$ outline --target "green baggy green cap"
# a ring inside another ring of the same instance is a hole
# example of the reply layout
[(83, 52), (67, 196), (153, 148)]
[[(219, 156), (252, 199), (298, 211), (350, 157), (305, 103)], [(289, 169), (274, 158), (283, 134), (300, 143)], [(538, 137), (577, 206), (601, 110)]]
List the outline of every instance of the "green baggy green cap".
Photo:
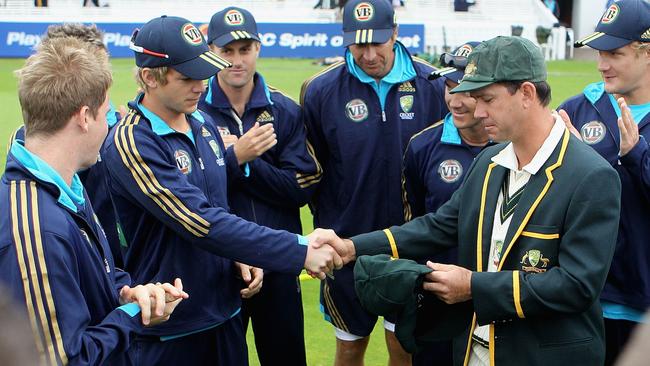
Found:
[(406, 259), (393, 259), (387, 255), (377, 255), (375, 256), (362, 256), (357, 259), (354, 269), (355, 290), (362, 306), (371, 313), (383, 316), (392, 316), (396, 317), (395, 335), (406, 351), (413, 353), (426, 347), (429, 343), (452, 338), (461, 333), (469, 327), (473, 313), (471, 301), (452, 305), (445, 304), (435, 296), (422, 288), (425, 274), (432, 272), (431, 268)]
[(468, 58), (468, 64), (465, 69), (465, 74), (457, 87), (450, 91), (452, 93), (467, 92), (479, 89), (501, 81), (525, 81), (538, 82), (546, 80), (547, 75), (544, 57), (539, 47), (527, 39), (521, 37), (507, 36), (499, 36), (484, 42), (477, 46)]

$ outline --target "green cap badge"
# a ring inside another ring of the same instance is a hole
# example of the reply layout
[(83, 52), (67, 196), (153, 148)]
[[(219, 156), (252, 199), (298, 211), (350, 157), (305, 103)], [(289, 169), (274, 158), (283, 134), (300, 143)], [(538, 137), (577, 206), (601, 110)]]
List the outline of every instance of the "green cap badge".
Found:
[(500, 36), (486, 41), (475, 47), (473, 52), (468, 56), (468, 64), (465, 70), (465, 74), (459, 85), (451, 91), (451, 93), (466, 92), (479, 89), (500, 81), (529, 81), (534, 82), (545, 81), (547, 76), (544, 58), (539, 48), (530, 41), (522, 37)]

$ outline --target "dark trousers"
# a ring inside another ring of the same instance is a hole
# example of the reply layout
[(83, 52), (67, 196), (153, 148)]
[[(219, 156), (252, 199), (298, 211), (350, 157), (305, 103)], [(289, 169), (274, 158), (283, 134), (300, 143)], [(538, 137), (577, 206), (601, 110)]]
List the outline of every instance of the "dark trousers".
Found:
[(617, 320), (604, 318), (605, 327), (606, 349), (605, 366), (613, 365), (630, 337), (632, 332), (638, 323), (626, 320)]
[(414, 354), (412, 364), (414, 366), (453, 366), (453, 349), (452, 340), (447, 341), (443, 341), (432, 343), (423, 350)]
[(157, 337), (141, 337), (137, 338), (130, 350), (135, 365), (193, 365), (248, 366), (248, 354), (240, 314), (218, 326), (205, 331), (166, 341), (162, 341)]
[(306, 366), (306, 359), (304, 337), (304, 319), (300, 286), (298, 278), (292, 275), (269, 272), (264, 275), (263, 286), (260, 292), (251, 298), (243, 301), (242, 308), (243, 328), (245, 333), (248, 326), (248, 320), (251, 320), (255, 343), (260, 363), (263, 366), (281, 365), (286, 366)]

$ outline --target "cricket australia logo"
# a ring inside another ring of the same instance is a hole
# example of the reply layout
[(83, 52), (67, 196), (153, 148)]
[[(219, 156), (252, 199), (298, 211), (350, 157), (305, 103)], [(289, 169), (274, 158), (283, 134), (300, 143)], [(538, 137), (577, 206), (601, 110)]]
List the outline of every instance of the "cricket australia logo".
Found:
[(232, 9), (225, 14), (224, 19), (226, 24), (230, 26), (238, 26), (244, 24), (244, 18), (241, 12), (237, 10), (233, 9)]
[(354, 122), (361, 122), (367, 119), (369, 113), (368, 108), (366, 104), (363, 100), (359, 99), (353, 99), (346, 104), (345, 108), (346, 116)]
[(371, 20), (374, 14), (374, 8), (371, 4), (366, 2), (363, 2), (359, 4), (354, 8), (354, 16), (357, 21), (364, 22)]
[(225, 163), (221, 150), (216, 141), (210, 139), (209, 144), (217, 158), (216, 162), (219, 166), (223, 166)]
[(182, 28), (181, 32), (183, 37), (185, 41), (191, 45), (196, 46), (201, 45), (203, 41), (203, 36), (201, 32), (191, 23), (186, 23)]
[(463, 172), (463, 168), (461, 164), (457, 160), (449, 159), (444, 161), (440, 164), (438, 169), (438, 173), (441, 179), (446, 183), (453, 183), (459, 180)]
[(620, 11), (618, 5), (614, 3), (605, 11), (601, 20), (601, 23), (606, 24), (613, 22), (616, 18)]
[(400, 106), (402, 110), (403, 111), (399, 114), (401, 119), (405, 119), (412, 120), (414, 117), (414, 112), (410, 112), (413, 106), (414, 96), (412, 95), (406, 95), (401, 97), (400, 98)]
[(550, 259), (544, 257), (540, 250), (532, 249), (527, 251), (521, 259), (522, 269), (526, 272), (542, 273), (547, 271), (547, 267)]
[(174, 154), (176, 162), (178, 168), (183, 174), (187, 175), (191, 173), (192, 169), (192, 163), (191, 159), (189, 155), (186, 151), (182, 150), (176, 150)]
[(602, 122), (598, 121), (591, 121), (581, 127), (580, 132), (582, 138), (584, 142), (590, 145), (596, 144), (600, 142), (604, 139), (606, 132), (606, 126)]
[(203, 137), (211, 137), (211, 133), (204, 127), (203, 126), (201, 132)]

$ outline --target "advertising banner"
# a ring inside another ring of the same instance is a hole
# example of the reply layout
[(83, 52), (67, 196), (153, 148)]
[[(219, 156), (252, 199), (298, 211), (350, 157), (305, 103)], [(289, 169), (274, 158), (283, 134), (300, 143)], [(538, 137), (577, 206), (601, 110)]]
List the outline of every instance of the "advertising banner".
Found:
[[(317, 58), (343, 55), (341, 24), (275, 23), (258, 23), (258, 29), (261, 36), (262, 50), (260, 57)], [(0, 57), (5, 58), (28, 57), (34, 46), (38, 44), (49, 23), (26, 23), (0, 22)], [(97, 23), (98, 27), (105, 32), (104, 42), (107, 46), (112, 57), (133, 57), (133, 52), (128, 48), (133, 30), (143, 24), (131, 23)], [(399, 26), (399, 40), (413, 53), (423, 52), (424, 44), (424, 24), (405, 24)], [(207, 33), (207, 24), (197, 24), (203, 33)]]

